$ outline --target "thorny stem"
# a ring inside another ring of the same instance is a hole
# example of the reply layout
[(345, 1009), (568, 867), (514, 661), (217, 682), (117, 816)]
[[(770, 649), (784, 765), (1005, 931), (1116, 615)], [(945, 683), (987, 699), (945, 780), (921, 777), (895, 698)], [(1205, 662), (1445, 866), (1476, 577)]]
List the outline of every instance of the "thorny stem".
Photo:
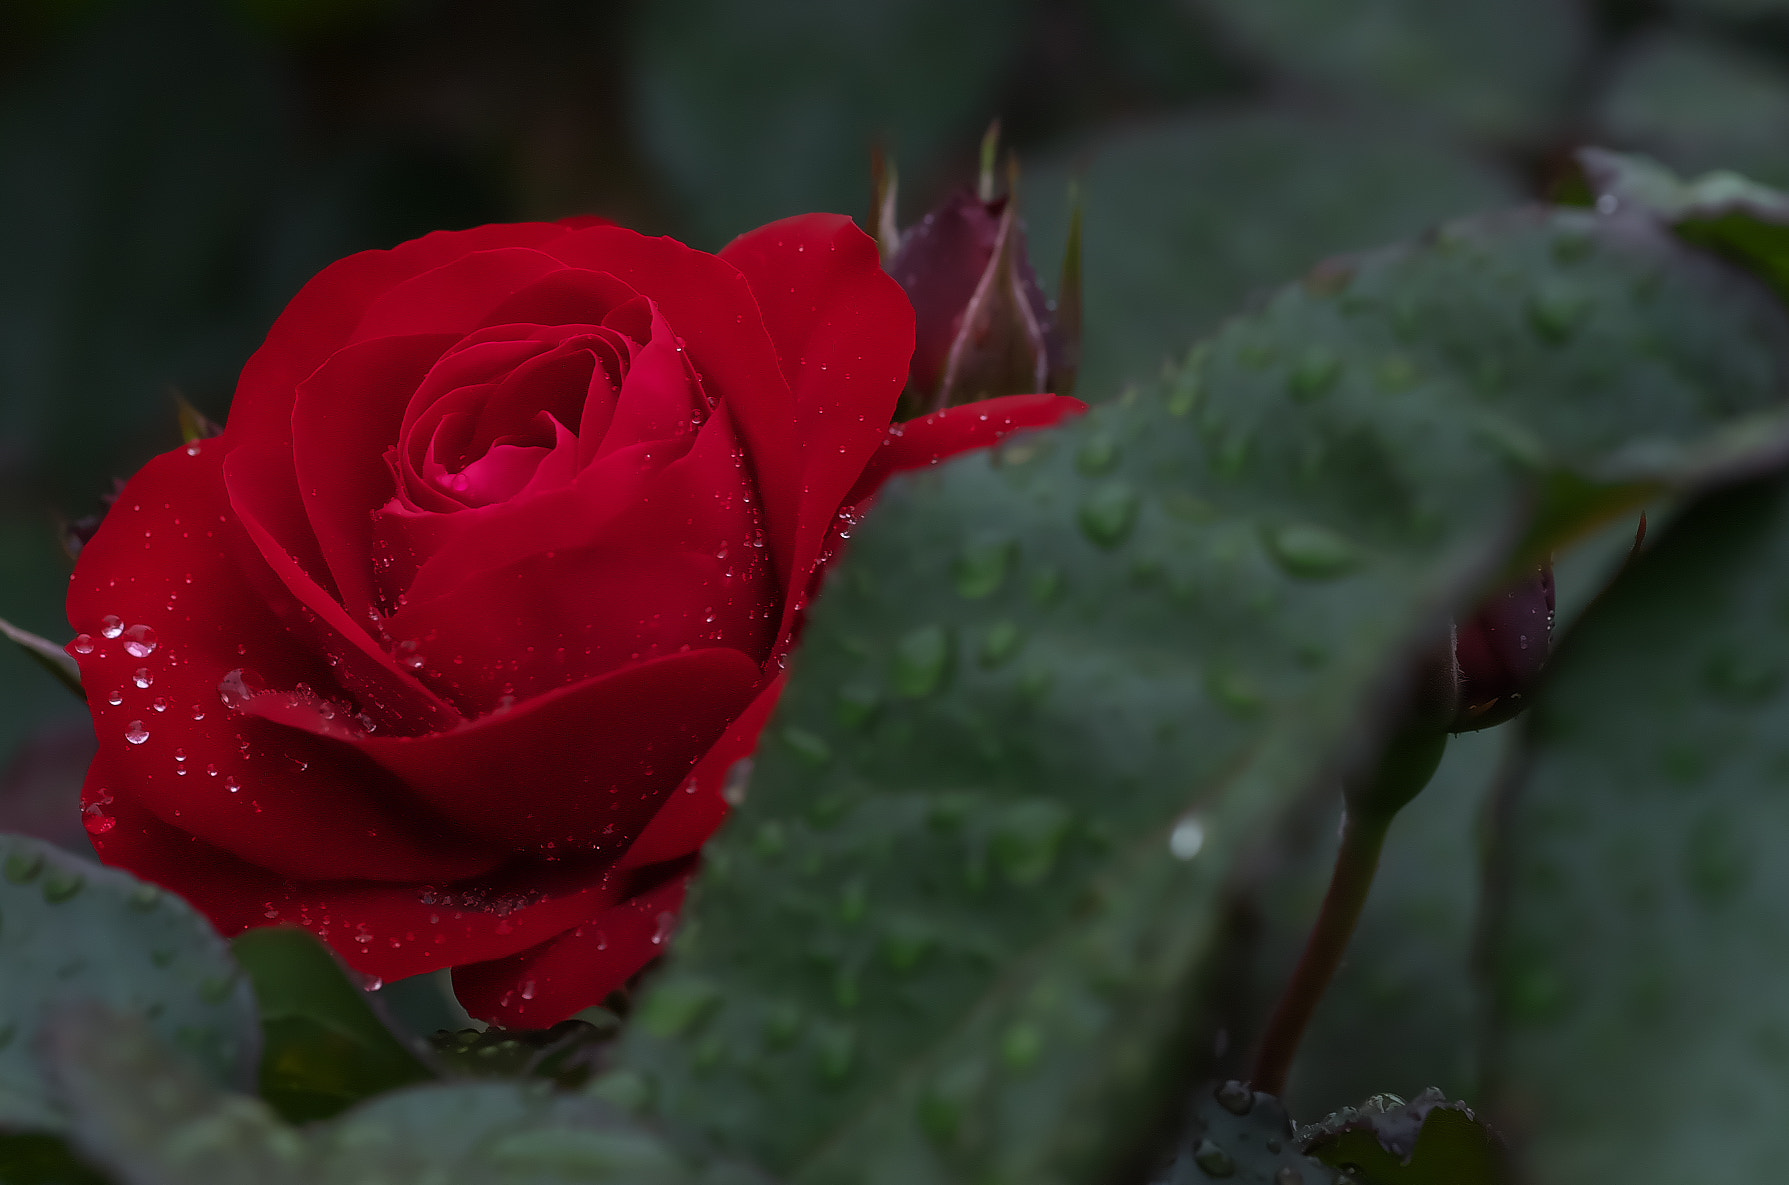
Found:
[(1288, 1073), (1311, 1018), (1343, 958), (1371, 888), (1392, 817), (1390, 813), (1359, 817), (1351, 810), (1344, 817), (1340, 847), (1329, 888), (1298, 965), (1273, 1014), (1251, 1074), (1251, 1083), (1256, 1090), (1279, 1096), (1283, 1094)]

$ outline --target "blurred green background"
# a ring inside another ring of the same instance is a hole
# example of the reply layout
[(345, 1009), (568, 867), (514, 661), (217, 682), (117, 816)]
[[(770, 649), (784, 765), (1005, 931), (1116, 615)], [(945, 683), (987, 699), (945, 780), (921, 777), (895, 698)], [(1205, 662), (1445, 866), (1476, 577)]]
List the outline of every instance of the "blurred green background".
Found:
[[(69, 569), (54, 522), (94, 512), (110, 482), (176, 442), (174, 391), (222, 420), (239, 366), (297, 286), (332, 259), (443, 227), (594, 211), (710, 249), (772, 217), (815, 209), (864, 212), (870, 144), (883, 141), (901, 166), (904, 221), (971, 176), (979, 133), (998, 114), (1024, 162), (1023, 198), (1041, 274), (1059, 268), (1069, 179), (1079, 177), (1086, 205), (1086, 397), (1108, 398), (1222, 316), (1327, 255), (1413, 235), (1441, 218), (1545, 193), (1573, 146), (1592, 141), (1649, 151), (1687, 170), (1729, 165), (1789, 185), (1789, 0), (502, 0), (8, 0), (0, 6), (0, 613), (60, 641), (68, 632), (59, 605)], [(0, 825), (81, 843), (68, 799), (91, 750), (82, 712), (18, 654), (0, 649)]]

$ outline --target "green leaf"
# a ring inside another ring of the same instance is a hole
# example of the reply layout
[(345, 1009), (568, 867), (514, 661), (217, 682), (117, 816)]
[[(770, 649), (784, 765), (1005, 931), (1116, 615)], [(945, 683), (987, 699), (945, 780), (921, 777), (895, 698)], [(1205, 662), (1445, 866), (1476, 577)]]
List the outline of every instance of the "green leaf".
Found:
[(1054, 273), (1068, 237), (1070, 179), (1078, 178), (1083, 209), (1084, 354), (1076, 394), (1096, 401), (1112, 398), (1126, 381), (1154, 379), (1166, 358), (1182, 356), (1187, 344), (1258, 295), (1299, 275), (1324, 257), (1409, 238), (1444, 218), (1507, 204), (1518, 196), (1511, 179), (1446, 142), (1398, 123), (1310, 117), (1268, 109), (1233, 114), (1199, 116), (1098, 137), (1056, 157), (1028, 163), (1023, 199), (1031, 249), (1041, 274)]
[(675, 6), (650, 5), (640, 10), (632, 78), (639, 142), (664, 175), (686, 215), (690, 239), (712, 249), (758, 225), (805, 210), (860, 211), (868, 201), (871, 142), (886, 135), (904, 178), (926, 184), (935, 165), (951, 149), (974, 142), (997, 99), (997, 88), (1019, 48), (1026, 6), (1016, 0), (994, 0), (968, 5), (945, 0), (863, 0), (850, 4), (804, 0), (768, 6), (731, 0), (700, 0)]
[[(749, 794), (711, 846), (674, 957), (640, 1006), (667, 1021), (623, 1034), (619, 1067), (679, 1130), (794, 1182), (1100, 1178), (1162, 1119), (1161, 1100), (1196, 1070), (1211, 1037), (1196, 1009), (1232, 872), (1284, 810), (1370, 752), (1407, 661), (1512, 558), (1533, 516), (1563, 536), (1589, 525), (1566, 511), (1750, 463), (1785, 440), (1780, 376), (1789, 369), (1789, 321), (1764, 290), (1644, 220), (1527, 210), (1446, 228), (1425, 244), (1363, 257), (1230, 323), (1177, 373), (1062, 430), (964, 458), (889, 487), (815, 608), (771, 733), (797, 727), (826, 743), (831, 760), (818, 765), (781, 743), (760, 750)], [(1359, 556), (1345, 571), (1284, 564), (1266, 540), (1300, 523), (1324, 528)], [(963, 597), (954, 578), (958, 556), (999, 537), (1017, 558), (995, 591)], [(1293, 380), (1312, 349), (1336, 359), (1337, 376), (1315, 400)], [(1575, 303), (1568, 344), (1532, 324), (1540, 301)], [(1104, 514), (1116, 482), (1135, 500), (1122, 532)], [(839, 711), (871, 687), (882, 693), (876, 714)], [(1078, 460), (1097, 439), (1102, 460), (1089, 475)], [(983, 658), (998, 631), (1002, 661)]]
[(1597, 105), (1597, 122), (1609, 142), (1655, 154), (1675, 168), (1694, 174), (1716, 168), (1736, 169), (1775, 185), (1789, 184), (1789, 74), (1774, 60), (1723, 42), (1674, 31), (1662, 31), (1633, 40), (1617, 58), (1607, 89)]
[(1527, 1138), (1523, 1156), (1537, 1185), (1613, 1178), (1636, 1184), (1774, 1178), (1786, 1147), (1779, 1117), (1789, 1105), (1789, 1001), (1780, 988), (1789, 968), (1789, 927), (1781, 906), (1789, 887), (1789, 771), (1782, 739), (1789, 734), (1789, 626), (1789, 486), (1779, 477), (1711, 497), (1685, 515), (1563, 641), (1550, 681), (1531, 711), (1527, 773), (1499, 811), (1490, 972), (1497, 1024), (1490, 1047), (1496, 1111)]
[(242, 1088), (252, 1083), (259, 1054), (258, 1029), (250, 987), (223, 941), (197, 912), (177, 898), (124, 873), (74, 857), (46, 843), (18, 836), (0, 837), (0, 1027), (0, 1125), (16, 1130), (62, 1131), (70, 1117), (52, 1102), (30, 1049), (51, 1010), (70, 1001), (95, 1001), (147, 1017), (153, 1031), (188, 1055), (210, 1081)]
[(82, 1008), (60, 1016), (49, 1030), (43, 1051), (56, 1091), (76, 1117), (75, 1137), (84, 1153), (126, 1185), (383, 1185), (395, 1182), (428, 1182), (443, 1185), (542, 1185), (581, 1182), (591, 1185), (695, 1185), (700, 1178), (661, 1139), (602, 1102), (507, 1084), (440, 1085), (411, 1088), (383, 1096), (331, 1121), (298, 1128), (286, 1125), (261, 1101), (219, 1090), (195, 1075), (139, 1021), (96, 1008)]
[(65, 687), (84, 700), (85, 694), (82, 687), (79, 668), (74, 659), (61, 647), (40, 636), (0, 618), (0, 635), (13, 642), (28, 656)]
[(1267, 65), (1356, 97), (1402, 105), (1453, 121), (1471, 132), (1501, 137), (1535, 135), (1561, 113), (1586, 41), (1586, 23), (1578, 7), (1549, 0), (1361, 0), (1345, 5), (1322, 0), (1202, 0), (1203, 7), (1240, 43)]
[(1461, 1103), (1448, 1103), (1446, 1094), (1432, 1087), (1407, 1105), (1393, 1096), (1380, 1096), (1359, 1109), (1351, 1108), (1300, 1134), (1305, 1152), (1333, 1168), (1346, 1170), (1345, 1180), (1360, 1185), (1504, 1185), (1512, 1179), (1505, 1140)]
[(260, 1073), (261, 1095), (284, 1117), (295, 1122), (326, 1118), (371, 1095), (432, 1078), (430, 1070), (386, 1027), (332, 952), (308, 931), (292, 927), (267, 927), (246, 931), (231, 942), (234, 955), (248, 973), (259, 1006), (264, 1044)]
[(1236, 1185), (1331, 1185), (1341, 1179), (1321, 1163), (1301, 1154), (1292, 1123), (1279, 1100), (1268, 1094), (1252, 1091), (1242, 1082), (1230, 1081), (1196, 1091), (1189, 1125), (1161, 1185), (1201, 1185), (1212, 1180), (1227, 1180)]
[(1622, 155), (1598, 149), (1584, 149), (1577, 157), (1600, 202), (1607, 208), (1635, 207), (1665, 220), (1689, 241), (1704, 245), (1750, 268), (1789, 300), (1789, 196), (1730, 172), (1715, 172), (1686, 183), (1649, 158)]

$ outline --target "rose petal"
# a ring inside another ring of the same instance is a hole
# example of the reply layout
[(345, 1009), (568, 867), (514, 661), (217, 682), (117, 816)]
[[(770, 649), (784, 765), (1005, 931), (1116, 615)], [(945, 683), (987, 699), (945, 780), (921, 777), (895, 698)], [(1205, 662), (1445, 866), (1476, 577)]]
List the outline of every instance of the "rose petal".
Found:
[(958, 454), (992, 445), (1016, 431), (1051, 427), (1088, 410), (1085, 402), (1069, 397), (1039, 394), (1003, 396), (946, 409), (894, 426), (845, 499), (846, 506), (861, 506), (893, 473), (928, 467)]
[(722, 795), (736, 764), (754, 753), (762, 731), (779, 699), (787, 677), (779, 672), (713, 745), (676, 792), (668, 797), (618, 863), (618, 869), (637, 868), (684, 857), (698, 851), (724, 820), (731, 806)]
[(612, 841), (617, 849), (641, 828), (661, 802), (751, 700), (762, 680), (757, 663), (736, 651), (711, 648), (657, 659), (537, 697), (450, 731), (419, 737), (367, 738), (357, 747), (399, 778), (413, 792), (470, 833), (516, 848), (599, 849)]
[(382, 885), (356, 881), (288, 880), (239, 859), (167, 825), (139, 807), (121, 800), (94, 843), (103, 860), (184, 897), (228, 937), (257, 926), (288, 924), (303, 926), (330, 943), (356, 972), (393, 980), (461, 964), (499, 959), (539, 945), (585, 921), (622, 897), (634, 880), (625, 874), (598, 874), (529, 905), (509, 902), (485, 910), (446, 902), (453, 891), (416, 885)]
[(471, 1016), (507, 1027), (547, 1027), (583, 1009), (598, 1004), (665, 951), (688, 885), (688, 875), (674, 875), (639, 895), (601, 909), (594, 916), (544, 944), (501, 960), (455, 967), (453, 974), (454, 993)]
[(882, 442), (900, 396), (914, 344), (913, 308), (897, 283), (883, 271), (875, 242), (843, 215), (806, 215), (775, 222), (739, 237), (723, 250), (722, 257), (739, 268), (750, 282), (794, 396), (796, 426), (802, 442), (802, 493), (792, 569), (803, 576), (789, 583), (781, 631), (787, 633), (801, 605), (800, 593), (848, 492)]

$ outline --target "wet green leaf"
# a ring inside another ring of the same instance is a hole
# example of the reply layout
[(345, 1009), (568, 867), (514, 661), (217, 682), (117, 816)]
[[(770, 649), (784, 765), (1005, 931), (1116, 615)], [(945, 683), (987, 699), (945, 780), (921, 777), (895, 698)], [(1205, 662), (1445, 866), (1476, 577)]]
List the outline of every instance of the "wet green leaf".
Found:
[(1350, 1185), (1505, 1185), (1513, 1180), (1507, 1146), (1502, 1137), (1462, 1103), (1450, 1102), (1442, 1091), (1432, 1087), (1407, 1105), (1392, 1096), (1377, 1097), (1361, 1108), (1351, 1108), (1330, 1117), (1315, 1128), (1300, 1133), (1305, 1152), (1327, 1165), (1344, 1171)]
[(1789, 696), (1789, 484), (1779, 477), (1712, 496), (1683, 516), (1562, 642), (1550, 682), (1531, 709), (1528, 769), (1499, 812), (1490, 989), (1497, 1005), (1489, 1079), (1497, 1088), (1494, 1112), (1526, 1139), (1522, 1158), (1537, 1185), (1612, 1179), (1637, 1184), (1772, 1177), (1787, 1147), (1777, 1117), (1789, 1104), (1789, 1005), (1778, 986), (1789, 969), (1789, 927), (1780, 904), (1789, 888)]
[[(781, 744), (760, 749), (751, 793), (709, 849), (728, 877), (698, 885), (686, 915), (704, 940), (674, 957), (644, 998), (712, 1000), (701, 1009), (665, 1006), (679, 1023), (629, 1028), (618, 1052), (634, 1098), (693, 1139), (792, 1181), (1098, 1180), (1165, 1117), (1161, 1106), (1199, 1065), (1214, 1033), (1195, 1009), (1221, 927), (1225, 883), (1283, 813), (1357, 759), (1408, 659), (1507, 564), (1572, 536), (1648, 492), (1760, 462), (1786, 440), (1780, 377), (1789, 367), (1789, 319), (1764, 290), (1641, 217), (1610, 220), (1582, 211), (1530, 211), (1447, 226), (1421, 245), (1360, 257), (1232, 322), (1194, 353), (1188, 367), (1047, 437), (972, 456), (890, 485), (814, 611), (771, 733), (797, 726), (828, 744), (823, 767)], [(993, 536), (1013, 542), (1016, 570), (985, 596), (960, 596), (953, 571), (965, 546)], [(1293, 523), (1356, 557), (1346, 572), (1314, 574), (1268, 541)], [(1583, 304), (1565, 343), (1533, 327), (1531, 301), (1563, 294)], [(1313, 348), (1333, 356), (1338, 373), (1318, 400), (1288, 380)], [(1087, 514), (1119, 482), (1128, 492), (1124, 531), (1088, 530)], [(839, 692), (881, 690), (874, 718), (840, 720)], [(1017, 654), (989, 664), (981, 646), (996, 628), (1023, 634)], [(892, 958), (916, 934), (927, 939), (919, 957)], [(1194, 410), (1176, 400), (1190, 382), (1202, 392)], [(1079, 461), (1096, 442), (1116, 463)]]

